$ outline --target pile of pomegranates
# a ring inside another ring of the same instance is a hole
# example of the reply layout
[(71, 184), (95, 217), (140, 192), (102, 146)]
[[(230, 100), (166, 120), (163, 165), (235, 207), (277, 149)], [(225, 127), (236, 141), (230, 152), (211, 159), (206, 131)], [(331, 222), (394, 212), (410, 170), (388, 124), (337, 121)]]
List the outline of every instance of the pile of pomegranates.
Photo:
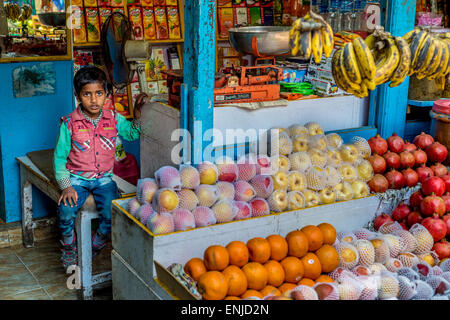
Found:
[(426, 179), (434, 176), (439, 177), (447, 175), (447, 167), (441, 163), (446, 160), (448, 153), (447, 147), (435, 141), (431, 135), (422, 132), (414, 138), (413, 143), (403, 140), (401, 137), (394, 133), (386, 139), (382, 138), (379, 134), (368, 140), (372, 153), (369, 159), (375, 174), (373, 178), (368, 184), (372, 192), (384, 192), (388, 189), (400, 189), (404, 187), (413, 187), (419, 183), (423, 183)]
[(450, 258), (450, 243), (446, 241), (450, 239), (450, 173), (441, 177), (432, 176), (424, 180), (420, 189), (412, 194), (409, 200), (409, 204), (402, 202), (397, 205), (390, 215), (384, 213), (376, 217), (374, 221), (374, 227), (377, 231), (383, 223), (395, 221), (399, 222), (406, 231), (417, 223), (422, 224), (431, 234), (435, 243), (433, 249), (441, 259)]

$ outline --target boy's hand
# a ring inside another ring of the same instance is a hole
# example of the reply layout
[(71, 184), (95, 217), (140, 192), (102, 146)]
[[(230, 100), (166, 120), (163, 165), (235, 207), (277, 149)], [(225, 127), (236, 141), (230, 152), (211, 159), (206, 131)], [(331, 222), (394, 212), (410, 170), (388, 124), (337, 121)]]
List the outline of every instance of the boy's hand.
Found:
[(67, 187), (69, 188), (65, 188), (62, 192), (58, 202), (58, 207), (60, 204), (62, 199), (64, 206), (68, 206), (66, 205), (69, 204), (71, 208), (75, 205), (76, 206), (77, 205), (78, 195), (74, 188), (72, 187)]
[(149, 96), (145, 93), (140, 93), (136, 98), (134, 106), (134, 117), (135, 119), (139, 119), (141, 115), (141, 109), (144, 104), (145, 104), (148, 97)]

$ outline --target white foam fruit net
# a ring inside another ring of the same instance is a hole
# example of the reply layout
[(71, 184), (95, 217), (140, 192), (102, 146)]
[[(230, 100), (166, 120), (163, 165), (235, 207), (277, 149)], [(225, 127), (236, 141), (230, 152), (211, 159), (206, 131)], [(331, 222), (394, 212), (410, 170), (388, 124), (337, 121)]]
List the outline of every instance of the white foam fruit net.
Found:
[(191, 189), (195, 189), (200, 183), (200, 175), (197, 169), (194, 167), (190, 165), (185, 164), (181, 164), (179, 169), (182, 188)]
[(233, 184), (229, 182), (224, 181), (220, 181), (216, 183), (216, 185), (219, 191), (219, 195), (218, 200), (222, 200), (225, 199), (230, 201), (234, 200), (235, 196), (235, 189)]
[(433, 238), (429, 232), (425, 227), (420, 224), (416, 223), (409, 230), (410, 233), (415, 237), (417, 244), (416, 250), (413, 252), (418, 255), (420, 254), (427, 253), (433, 248), (434, 242)]
[(292, 139), (293, 149), (292, 147), (292, 152), (295, 152), (308, 151), (310, 147), (309, 144), (309, 134), (305, 133), (300, 133), (296, 135), (291, 137)]
[(312, 122), (308, 122), (304, 124), (305, 127), (308, 131), (310, 135), (324, 134), (324, 131), (322, 127), (319, 123), (311, 121)]
[(288, 132), (291, 137), (293, 137), (300, 134), (309, 134), (308, 131), (308, 130), (305, 126), (298, 124), (294, 124), (288, 127)]
[(398, 299), (401, 300), (410, 300), (417, 294), (416, 287), (416, 283), (412, 281), (406, 277), (398, 274), (397, 279), (399, 283), (399, 290)]
[(210, 207), (216, 202), (219, 197), (219, 190), (217, 186), (213, 185), (201, 184), (195, 189), (195, 193), (197, 196), (199, 200), (199, 206), (203, 206)]
[(272, 150), (277, 151), (278, 151), (278, 154), (285, 155), (289, 155), (292, 151), (292, 141), (288, 134), (285, 132), (281, 132), (280, 134), (279, 132), (278, 140), (274, 139), (273, 140)]
[(179, 203), (178, 194), (177, 196), (176, 192), (169, 188), (162, 188), (157, 191), (153, 197), (152, 204), (153, 209), (159, 213), (164, 212), (170, 212), (176, 208), (178, 207)]
[(346, 269), (351, 269), (357, 265), (359, 261), (359, 254), (357, 249), (352, 244), (344, 242), (340, 242), (336, 249), (338, 253), (339, 257), (339, 266), (340, 266)]
[(374, 238), (369, 239), (374, 247), (375, 253), (375, 262), (381, 263), (382, 264), (383, 263), (389, 258), (390, 254), (389, 246), (383, 238), (379, 236), (372, 237)]
[(326, 152), (327, 160), (327, 165), (337, 168), (342, 164), (342, 158), (338, 150), (329, 150)]
[(178, 207), (181, 208), (191, 211), (196, 208), (199, 202), (199, 200), (194, 191), (190, 189), (183, 189), (177, 192), (177, 194), (179, 199), (179, 203)]
[[(271, 159), (272, 171), (275, 172), (279, 171), (288, 172), (291, 168), (291, 162), (289, 158), (287, 156), (283, 155), (278, 155), (271, 157)], [(283, 163), (285, 164), (283, 167)]]
[(325, 174), (325, 170), (320, 167), (314, 166), (307, 170), (305, 174), (308, 188), (316, 191), (324, 189), (326, 186)]
[(313, 288), (318, 294), (319, 300), (339, 300), (339, 289), (337, 288), (337, 284), (333, 283), (327, 283), (319, 282), (314, 285)]
[(134, 197), (128, 201), (127, 206), (127, 210), (131, 215), (135, 217), (137, 212), (141, 205), (137, 197)]
[(312, 287), (304, 285), (298, 285), (298, 286), (294, 288), (291, 292), (291, 296), (293, 296), (293, 293), (296, 292), (295, 294), (298, 298), (298, 300), (319, 300), (318, 296), (316, 292)]
[(305, 190), (307, 186), (307, 183), (305, 174), (299, 171), (294, 170), (289, 172), (287, 177), (288, 181), (288, 191), (300, 191), (300, 192)]
[(337, 184), (341, 182), (342, 178), (338, 170), (334, 167), (330, 166), (326, 166), (325, 169), (325, 181), (327, 186), (332, 187), (336, 186)]
[(396, 275), (392, 274), (394, 273), (383, 271), (379, 274), (378, 285), (378, 298), (381, 299), (385, 299), (396, 298), (398, 294), (400, 289), (399, 287), (399, 283), (396, 277)]
[(269, 204), (270, 210), (276, 212), (280, 212), (285, 211), (288, 205), (288, 199), (287, 192), (284, 190), (275, 190), (269, 197), (267, 200)]
[(212, 210), (216, 219), (217, 223), (221, 223), (228, 222), (232, 221), (235, 217), (237, 215), (238, 209), (236, 206), (234, 206), (232, 202), (228, 200), (221, 200), (217, 202), (217, 203), (213, 205)]
[(378, 231), (379, 232), (383, 234), (388, 234), (392, 233), (397, 230), (404, 230), (400, 224), (396, 221), (392, 222), (386, 222), (381, 225)]
[(315, 166), (323, 168), (327, 164), (327, 160), (328, 161), (326, 152), (318, 149), (309, 149), (308, 152), (309, 157), (310, 157), (312, 167), (313, 166)]
[(155, 180), (151, 178), (138, 179), (136, 196), (140, 203), (142, 204), (146, 202), (147, 203), (151, 203), (154, 195), (155, 193), (159, 188)]
[(310, 157), (308, 153), (303, 151), (299, 151), (301, 152), (295, 152), (289, 155), (288, 159), (289, 159), (291, 166), (290, 170), (296, 170), (301, 172), (305, 172), (307, 170), (311, 167), (311, 161)]
[(355, 241), (355, 247), (357, 248), (359, 255), (359, 263), (364, 266), (368, 266), (372, 265), (375, 261), (375, 251), (371, 242), (365, 239), (359, 239)]
[(389, 247), (390, 256), (394, 258), (397, 257), (400, 252), (403, 251), (405, 245), (404, 244), (402, 238), (396, 236), (392, 234), (386, 234), (382, 236), (385, 240)]
[(352, 165), (348, 163), (343, 163), (342, 165), (338, 167), (338, 170), (341, 176), (343, 181), (351, 183), (357, 179), (358, 175), (356, 168)]
[(370, 146), (368, 142), (365, 138), (357, 136), (355, 136), (351, 138), (350, 142), (358, 149), (359, 153), (362, 158), (367, 159), (371, 154), (371, 150)]
[(343, 144), (343, 140), (341, 136), (339, 134), (335, 133), (330, 133), (326, 135), (328, 149), (332, 150), (336, 150), (337, 149)]
[(359, 300), (373, 300), (377, 299), (378, 295), (378, 290), (376, 277), (370, 276), (359, 276), (358, 279), (361, 283), (363, 287), (363, 288), (359, 297)]
[[(399, 237), (403, 239), (403, 242), (405, 246), (403, 251), (406, 252), (413, 252), (416, 250), (417, 246), (417, 241), (413, 234), (406, 230), (400, 229), (392, 231), (392, 234)], [(401, 227), (399, 223), (397, 221), (396, 223)]]
[(434, 290), (433, 289), (429, 284), (422, 280), (415, 280), (416, 290), (417, 294), (413, 297), (413, 300), (427, 300), (431, 298), (434, 294)]
[(180, 190), (181, 188), (181, 179), (179, 171), (175, 168), (171, 166), (164, 166), (160, 168), (154, 173), (156, 182), (160, 188), (170, 188), (174, 190)]
[(216, 224), (216, 218), (211, 208), (202, 206), (199, 206), (192, 211), (192, 212), (194, 216), (196, 227), (201, 227)]
[(353, 232), (357, 238), (358, 239), (362, 239), (367, 240), (371, 237), (374, 236), (374, 232), (373, 232), (368, 229), (364, 228), (357, 228), (359, 229), (355, 229)]
[(321, 134), (320, 135), (316, 135), (312, 136), (309, 137), (309, 145), (310, 149), (316, 149), (320, 150), (324, 152), (327, 150), (327, 140), (325, 136), (326, 135)]
[(390, 257), (387, 260), (384, 264), (386, 266), (387, 270), (392, 272), (395, 273), (399, 270), (398, 269), (402, 268), (403, 266), (402, 262), (399, 259)]
[(411, 268), (414, 265), (419, 262), (419, 258), (414, 254), (410, 252), (401, 252), (398, 256), (397, 258), (401, 261), (403, 266)]
[(336, 200), (339, 201), (350, 200), (353, 198), (354, 194), (354, 192), (350, 183), (348, 182), (343, 181), (335, 186), (334, 185), (334, 189), (336, 193)]
[(374, 175), (374, 171), (372, 166), (370, 162), (369, 161), (364, 159), (361, 159), (355, 163), (357, 172), (358, 172), (358, 178), (363, 181), (367, 182), (371, 180), (372, 179)]
[(300, 209), (305, 207), (305, 199), (303, 193), (299, 191), (291, 191), (287, 193), (288, 200), (288, 204), (287, 209), (290, 210), (295, 210)]

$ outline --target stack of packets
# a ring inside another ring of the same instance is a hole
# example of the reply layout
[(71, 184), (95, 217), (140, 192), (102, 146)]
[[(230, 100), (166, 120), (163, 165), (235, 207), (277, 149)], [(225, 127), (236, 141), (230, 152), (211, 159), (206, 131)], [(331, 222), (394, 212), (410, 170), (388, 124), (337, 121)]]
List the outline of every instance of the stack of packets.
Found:
[(329, 58), (327, 58), (323, 55), (321, 60), (319, 64), (316, 64), (312, 56), (308, 67), (306, 77), (305, 75), (305, 80), (313, 85), (314, 90), (318, 95), (325, 96), (330, 96), (346, 94), (345, 92), (338, 88), (334, 80), (331, 69), (331, 61), (333, 56), (336, 49), (334, 49), (331, 54)]
[(217, 0), (217, 21), (218, 39), (228, 39), (228, 29), (235, 26), (255, 26), (262, 25), (266, 26), (281, 25), (282, 11), (281, 6), (275, 5), (273, 0)]
[(282, 68), (283, 72), (283, 79), (282, 81), (286, 83), (299, 83), (304, 82), (308, 64), (307, 64), (300, 62), (286, 60), (284, 61), (278, 61), (276, 62), (277, 66), (278, 67)]
[(239, 56), (239, 54), (229, 43), (225, 42), (219, 42), (217, 45), (217, 59), (218, 57), (217, 64), (218, 68), (235, 67), (239, 67), (241, 64)]
[[(182, 39), (180, 16), (178, 4), (178, 0), (72, 0), (71, 12), (74, 36), (74, 44), (87, 43), (98, 43), (100, 40), (100, 33), (107, 18), (114, 12), (119, 12), (127, 16), (132, 26), (135, 40), (175, 40)], [(117, 23), (114, 21), (114, 30), (116, 34), (116, 38), (120, 39), (121, 37)]]

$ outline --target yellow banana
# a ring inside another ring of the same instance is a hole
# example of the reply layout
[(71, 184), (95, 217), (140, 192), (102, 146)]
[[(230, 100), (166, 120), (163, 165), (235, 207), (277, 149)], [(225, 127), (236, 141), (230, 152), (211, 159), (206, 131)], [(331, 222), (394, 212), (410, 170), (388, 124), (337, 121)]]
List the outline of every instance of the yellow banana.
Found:
[(395, 87), (399, 85), (403, 82), (407, 75), (410, 67), (411, 59), (411, 54), (410, 49), (408, 44), (404, 38), (400, 37), (395, 37), (395, 42), (399, 50), (400, 54), (400, 60), (398, 65), (394, 72), (390, 78), (390, 82), (389, 87)]
[(328, 58), (331, 54), (332, 51), (334, 47), (334, 36), (333, 31), (331, 27), (328, 23), (325, 23), (325, 25), (321, 30), (321, 34), (323, 45), (323, 51), (326, 57)]
[(312, 36), (310, 31), (302, 31), (300, 35), (299, 44), (300, 42), (299, 49), (299, 56), (305, 59), (309, 59), (311, 55), (312, 48), (311, 47), (311, 40)]
[(436, 48), (430, 63), (427, 68), (417, 74), (417, 79), (421, 79), (432, 74), (438, 69), (441, 58), (444, 51), (444, 43), (438, 39), (436, 39)]
[(446, 77), (444, 76), (440, 76), (435, 79), (435, 81), (436, 85), (439, 90), (444, 90), (445, 88)]
[(407, 33), (402, 37), (409, 45), (413, 37), (419, 33), (420, 31), (420, 29), (416, 28)]
[(332, 72), (336, 85), (342, 90), (346, 92), (351, 94), (355, 94), (354, 90), (350, 88), (349, 84), (345, 81), (344, 77), (342, 74), (339, 60), (342, 52), (342, 49), (336, 50), (332, 58)]
[[(356, 55), (359, 66), (362, 73), (369, 81), (373, 81), (375, 76), (375, 63), (374, 58), (369, 48), (365, 42), (362, 38), (357, 38), (352, 41), (354, 50)], [(375, 90), (371, 89), (368, 85), (369, 90)]]
[(360, 84), (362, 80), (355, 52), (354, 51), (352, 42), (348, 42), (344, 47), (342, 55), (343, 55), (343, 65), (348, 76), (351, 82), (358, 84)]
[(376, 84), (374, 80), (370, 80), (366, 78), (363, 78), (362, 83), (363, 84), (367, 87), (367, 89), (371, 90), (371, 91), (375, 90), (376, 86)]
[(420, 50), (418, 58), (415, 65), (412, 67), (414, 68), (416, 73), (417, 73), (421, 72), (424, 66), (426, 67), (429, 62), (430, 64), (430, 61), (434, 53), (435, 49), (435, 43), (432, 36), (428, 36), (421, 50)]
[(439, 76), (443, 74), (450, 64), (450, 45), (448, 42), (444, 43), (442, 56), (439, 63), (438, 67), (435, 72), (428, 76), (427, 78), (430, 80), (435, 79)]
[(289, 32), (289, 36), (290, 38), (294, 37), (295, 31), (300, 31), (301, 29), (301, 19), (296, 19), (298, 20), (295, 20), (291, 27), (290, 31)]
[[(350, 88), (355, 91), (360, 91), (360, 88), (361, 89), (359, 84), (361, 81), (361, 78), (359, 79), (360, 81), (357, 83), (352, 80), (347, 69), (345, 59), (345, 47), (340, 50), (339, 56), (337, 72), (342, 78), (342, 82)], [(356, 60), (354, 60), (355, 62), (356, 64)]]
[(393, 39), (390, 37), (387, 41), (387, 46), (386, 59), (381, 63), (376, 65), (375, 83), (378, 85), (384, 83), (389, 80), (392, 75), (396, 69), (399, 63), (400, 59), (399, 49), (397, 47)]
[(411, 57), (412, 61), (411, 62), (411, 66), (410, 71), (408, 75), (414, 74), (415, 70), (415, 65), (416, 65), (420, 50), (428, 37), (428, 32), (424, 30), (420, 30), (416, 35), (412, 37), (410, 45)]
[(315, 30), (313, 31), (312, 32), (312, 43), (311, 41), (312, 47), (311, 45), (313, 57), (316, 64), (320, 64), (323, 52), (323, 47), (320, 30)]
[(297, 56), (299, 51), (300, 39), (300, 31), (295, 31), (294, 34), (295, 35), (291, 38), (290, 39), (289, 43), (290, 47), (290, 51), (292, 56)]

